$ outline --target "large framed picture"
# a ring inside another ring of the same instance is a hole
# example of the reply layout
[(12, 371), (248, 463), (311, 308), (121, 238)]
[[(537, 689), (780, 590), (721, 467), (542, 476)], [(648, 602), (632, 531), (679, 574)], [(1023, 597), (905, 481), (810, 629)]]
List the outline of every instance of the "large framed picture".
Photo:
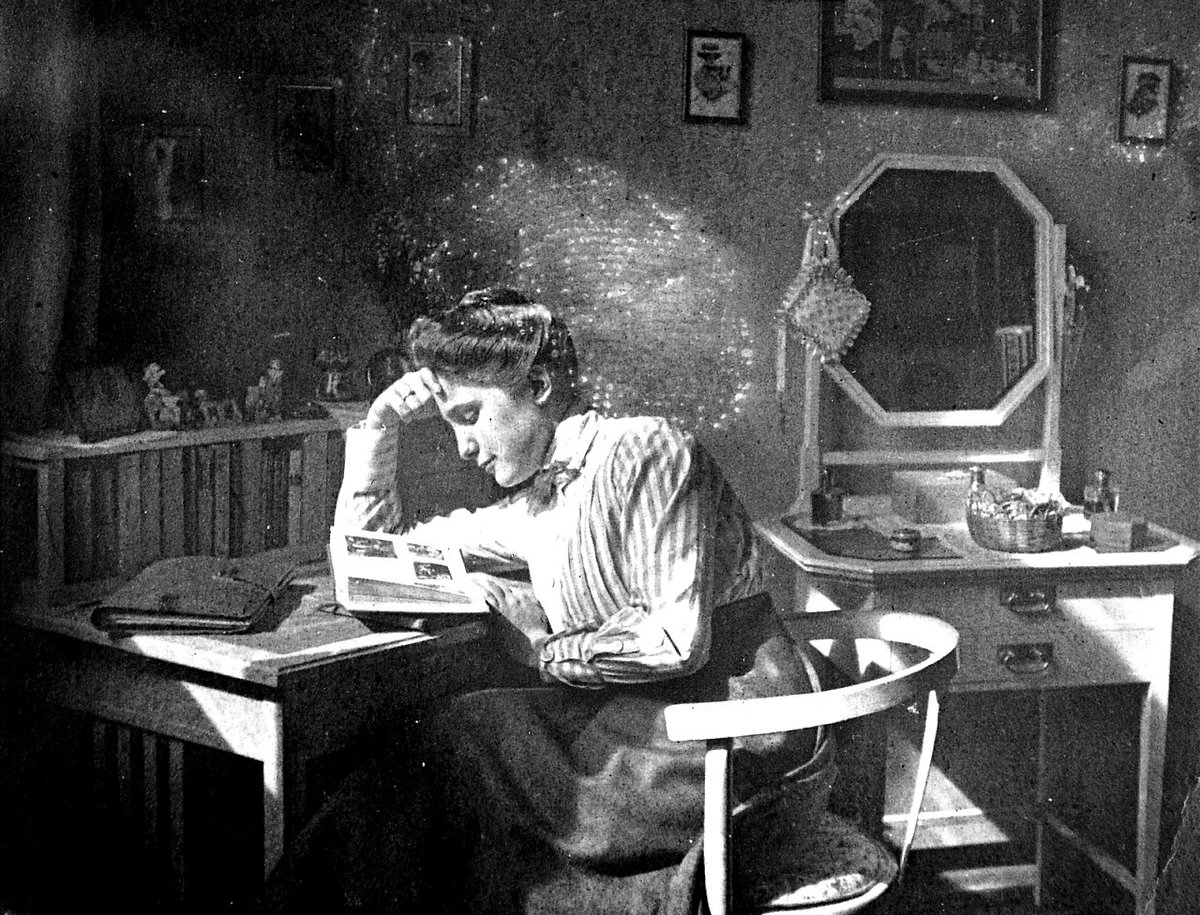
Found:
[(337, 90), (335, 84), (294, 82), (278, 84), (275, 89), (275, 163), (279, 169), (314, 172), (332, 170), (336, 160)]
[(450, 34), (409, 36), (406, 40), (404, 95), (404, 121), (409, 126), (465, 134), (470, 134), (472, 127), (472, 99), (473, 41), (467, 36)]
[(1119, 138), (1122, 142), (1138, 144), (1162, 144), (1167, 141), (1172, 90), (1172, 62), (1166, 59), (1126, 56), (1122, 63), (1119, 121)]
[(1048, 104), (1052, 65), (1051, 17), (1055, 0), (974, 0), (970, 3), (931, 3), (926, 0), (827, 0), (821, 3), (819, 98), (823, 101), (857, 101), (1000, 108), (1044, 109)]
[(690, 30), (686, 33), (684, 77), (684, 121), (689, 122), (712, 122), (745, 123), (746, 40), (744, 34), (718, 31)]

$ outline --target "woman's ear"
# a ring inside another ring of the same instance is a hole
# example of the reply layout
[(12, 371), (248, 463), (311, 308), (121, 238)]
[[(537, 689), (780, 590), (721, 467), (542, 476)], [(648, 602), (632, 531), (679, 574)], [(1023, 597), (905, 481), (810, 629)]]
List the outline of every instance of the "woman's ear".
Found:
[(535, 403), (539, 405), (544, 405), (549, 402), (553, 389), (553, 380), (544, 366), (534, 366), (529, 373), (529, 379), (530, 387)]

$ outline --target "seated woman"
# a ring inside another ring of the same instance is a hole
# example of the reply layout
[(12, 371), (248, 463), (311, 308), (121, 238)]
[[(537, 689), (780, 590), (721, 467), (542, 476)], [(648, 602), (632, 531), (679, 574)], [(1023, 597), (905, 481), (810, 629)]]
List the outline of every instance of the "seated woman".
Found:
[[(656, 418), (609, 418), (580, 406), (574, 345), (564, 323), (514, 290), (493, 288), (470, 293), (455, 307), (415, 322), (408, 339), (416, 367), (375, 399), (363, 424), (347, 431), (346, 466), (337, 521), (370, 529), (395, 529), (400, 512), (394, 493), (396, 443), (405, 423), (436, 412), (454, 430), (460, 455), (491, 474), (510, 493), (497, 504), (474, 511), (459, 510), (419, 525), (421, 537), (458, 543), (494, 613), (498, 638), (529, 671), (528, 684), (472, 691), (425, 710), (346, 783), (293, 844), (267, 886), (268, 910), (386, 910), (416, 912), (658, 912), (695, 910), (702, 807), (704, 745), (668, 742), (660, 713), (668, 703), (810, 691), (815, 683), (805, 656), (787, 637), (767, 600), (746, 600), (762, 591), (758, 546), (749, 517), (712, 459), (693, 437)], [(735, 750), (735, 783), (744, 797), (788, 774), (797, 817), (820, 815), (832, 780), (832, 745), (824, 734), (804, 732), (745, 739)]]

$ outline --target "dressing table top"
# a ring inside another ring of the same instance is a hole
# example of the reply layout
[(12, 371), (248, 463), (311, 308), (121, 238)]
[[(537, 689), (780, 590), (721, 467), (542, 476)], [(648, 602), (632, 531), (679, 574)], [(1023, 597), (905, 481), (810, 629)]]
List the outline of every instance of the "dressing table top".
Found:
[(895, 515), (848, 516), (846, 521), (819, 530), (834, 530), (863, 525), (884, 534), (901, 527), (914, 527), (957, 556), (923, 557), (919, 554), (894, 558), (869, 559), (829, 554), (795, 531), (783, 517), (761, 521), (755, 525), (766, 542), (810, 576), (875, 586), (1029, 578), (1052, 574), (1056, 580), (1089, 579), (1097, 577), (1135, 579), (1174, 578), (1200, 554), (1200, 543), (1155, 524), (1149, 524), (1150, 540), (1148, 548), (1127, 552), (1097, 551), (1087, 540), (1087, 521), (1069, 515), (1064, 526), (1064, 545), (1061, 549), (1038, 553), (1008, 553), (987, 549), (972, 541), (965, 522), (915, 525)]

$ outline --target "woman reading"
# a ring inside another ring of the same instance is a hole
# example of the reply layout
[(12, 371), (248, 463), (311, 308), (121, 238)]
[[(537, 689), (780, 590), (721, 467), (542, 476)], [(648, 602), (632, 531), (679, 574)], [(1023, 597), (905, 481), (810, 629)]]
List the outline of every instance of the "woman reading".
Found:
[[(397, 529), (396, 444), (407, 422), (436, 414), (454, 431), (459, 454), (491, 475), (509, 493), (496, 504), (474, 511), (460, 510), (418, 525), (413, 536), (457, 544), (492, 610), (498, 640), (527, 673), (527, 682), (462, 694), (420, 712), (410, 728), (384, 744), (313, 819), (269, 882), (269, 908), (425, 912), (686, 912), (696, 910), (704, 746), (668, 742), (660, 713), (670, 703), (812, 691), (811, 666), (763, 599), (758, 544), (748, 515), (711, 457), (692, 436), (655, 417), (610, 418), (581, 406), (574, 346), (564, 322), (514, 289), (492, 288), (470, 293), (457, 305), (415, 322), (408, 337), (415, 368), (378, 396), (361, 425), (347, 431), (346, 468), (338, 506), (338, 524), (378, 530)], [(745, 739), (734, 749), (735, 783), (742, 799), (786, 776), (797, 817), (820, 815), (832, 780), (832, 745), (825, 734), (802, 732)]]

